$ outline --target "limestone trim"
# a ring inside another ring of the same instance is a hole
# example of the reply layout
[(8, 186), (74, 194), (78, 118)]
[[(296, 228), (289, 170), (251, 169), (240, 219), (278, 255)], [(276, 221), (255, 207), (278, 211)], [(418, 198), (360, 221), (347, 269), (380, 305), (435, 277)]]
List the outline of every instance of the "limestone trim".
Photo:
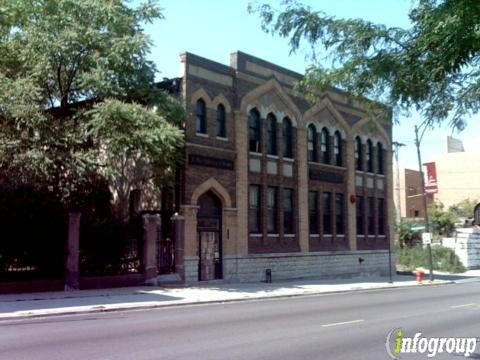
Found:
[(191, 100), (191, 104), (194, 105), (195, 105), (198, 100), (201, 99), (204, 101), (207, 108), (213, 108), (212, 104), (212, 100), (203, 88), (200, 88), (193, 93), (190, 98)]
[(210, 81), (220, 84), (224, 86), (233, 87), (233, 78), (229, 75), (221, 74), (215, 71), (212, 71), (206, 68), (196, 65), (188, 64), (187, 73), (190, 75), (196, 76), (204, 79)]
[(226, 114), (227, 113), (231, 113), (231, 106), (229, 102), (223, 94), (220, 94), (216, 96), (211, 103), (212, 107), (212, 108), (217, 109), (218, 105), (221, 104), (225, 107)]
[(189, 147), (194, 147), (212, 150), (219, 152), (223, 152), (228, 153), (235, 154), (235, 151), (230, 149), (221, 148), (207, 145), (193, 143), (191, 142), (186, 142), (186, 145)]
[[(323, 127), (327, 127), (332, 134), (338, 130), (341, 134), (343, 139), (345, 139), (348, 133), (350, 128), (347, 122), (335, 107), (329, 98), (327, 96), (304, 113), (302, 120), (302, 125), (305, 125), (305, 128), (312, 123), (316, 126), (318, 132), (320, 132)], [(337, 121), (338, 127), (334, 126), (333, 127), (320, 120), (315, 119), (315, 116), (324, 109), (329, 110), (333, 116)]]
[(301, 112), (287, 93), (283, 89), (279, 82), (275, 79), (271, 79), (264, 84), (259, 86), (245, 95), (242, 99), (240, 105), (240, 110), (243, 114), (247, 114), (251, 104), (256, 103), (258, 98), (264, 94), (274, 90), (277, 94), (284, 103), (286, 107), (289, 111), (285, 113), (285, 116), (288, 116), (294, 125), (294, 126), (298, 126), (298, 122), (301, 118)]
[(197, 187), (193, 192), (191, 200), (191, 204), (196, 205), (198, 204), (198, 200), (200, 196), (204, 194), (205, 192), (210, 191), (214, 192), (222, 200), (223, 208), (232, 208), (232, 201), (230, 196), (228, 192), (215, 178), (212, 177)]
[[(384, 129), (375, 118), (367, 116), (363, 118), (354, 125), (351, 129), (351, 134), (353, 138), (359, 135), (362, 139), (363, 144), (367, 141), (363, 141), (363, 139), (370, 138), (374, 141), (375, 139), (376, 143), (381, 142), (383, 146), (391, 147), (391, 142), (390, 142), (388, 133)], [(371, 136), (366, 135), (365, 132), (361, 131), (362, 127), (371, 122), (371, 123), (375, 124), (378, 133)]]
[[(236, 71), (236, 75), (238, 79), (246, 81), (259, 85), (266, 84), (267, 80), (255, 77), (255, 76), (240, 72)], [(301, 97), (301, 94), (285, 85), (284, 84), (283, 89), (289, 96), (300, 97)]]

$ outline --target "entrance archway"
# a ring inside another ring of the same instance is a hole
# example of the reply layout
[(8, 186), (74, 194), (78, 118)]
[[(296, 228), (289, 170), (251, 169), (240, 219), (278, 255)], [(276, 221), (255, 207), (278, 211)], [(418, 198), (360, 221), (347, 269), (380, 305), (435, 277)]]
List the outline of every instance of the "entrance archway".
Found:
[(476, 225), (480, 225), (480, 203), (476, 205), (474, 209), (474, 222)]
[(197, 215), (198, 252), (199, 263), (198, 270), (198, 277), (199, 281), (222, 279), (223, 275), (222, 262), (222, 205), (221, 201), (211, 190), (201, 195), (198, 201), (199, 208)]

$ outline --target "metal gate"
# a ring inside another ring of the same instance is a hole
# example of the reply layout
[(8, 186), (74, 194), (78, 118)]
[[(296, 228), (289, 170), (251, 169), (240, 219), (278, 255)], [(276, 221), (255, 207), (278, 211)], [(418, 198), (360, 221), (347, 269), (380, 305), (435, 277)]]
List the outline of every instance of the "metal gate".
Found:
[(160, 224), (157, 229), (157, 242), (156, 246), (157, 254), (157, 271), (159, 275), (166, 274), (170, 274), (175, 272), (175, 260), (174, 227), (170, 219), (171, 217), (170, 213), (165, 213), (159, 212), (162, 220)]

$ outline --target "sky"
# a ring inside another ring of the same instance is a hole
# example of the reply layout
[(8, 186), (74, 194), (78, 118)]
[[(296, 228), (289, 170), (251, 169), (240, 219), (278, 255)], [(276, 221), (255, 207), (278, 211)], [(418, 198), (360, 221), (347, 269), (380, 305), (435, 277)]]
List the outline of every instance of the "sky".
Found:
[[(290, 54), (288, 40), (265, 33), (261, 30), (259, 15), (248, 13), (247, 8), (251, 0), (162, 0), (158, 2), (163, 9), (164, 19), (145, 26), (145, 30), (152, 40), (152, 51), (149, 58), (155, 62), (159, 71), (158, 78), (178, 76), (180, 67), (179, 54), (187, 51), (227, 65), (229, 61), (229, 54), (239, 50), (303, 74), (308, 63), (305, 59), (305, 53)], [(302, 2), (329, 15), (341, 18), (360, 18), (389, 26), (396, 26), (406, 28), (410, 26), (408, 13), (412, 6), (412, 0), (306, 0)], [(416, 150), (414, 143), (414, 125), (423, 122), (418, 114), (414, 113), (408, 116), (401, 116), (393, 129), (393, 139), (406, 145), (399, 150), (399, 159), (400, 167), (418, 169)], [(434, 161), (436, 157), (446, 152), (446, 136), (452, 134), (452, 130), (446, 124), (440, 128), (426, 132), (421, 144), (422, 162)], [(464, 131), (452, 135), (464, 142), (465, 151), (480, 152), (476, 144), (480, 138), (480, 113), (472, 118)], [(281, 2), (265, 0), (275, 7)]]

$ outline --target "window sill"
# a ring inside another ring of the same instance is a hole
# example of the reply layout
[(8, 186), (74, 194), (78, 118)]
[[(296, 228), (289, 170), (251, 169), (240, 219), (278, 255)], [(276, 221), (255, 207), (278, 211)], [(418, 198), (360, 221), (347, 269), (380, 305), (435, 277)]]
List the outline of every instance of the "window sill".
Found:
[(265, 156), (269, 159), (273, 159), (278, 160), (279, 158), (279, 156), (278, 155), (274, 155), (268, 154)]
[(336, 237), (345, 237), (345, 234), (336, 234)]
[(387, 235), (378, 235), (378, 237), (383, 238), (387, 237), (385, 236)]
[(366, 236), (364, 235), (358, 234), (357, 237), (365, 238), (364, 237)]
[(256, 156), (261, 157), (263, 154), (262, 153), (249, 151), (249, 154), (253, 156)]
[(202, 133), (198, 133), (198, 131), (195, 135), (199, 137), (208, 138), (209, 136), (208, 134)]
[(228, 138), (219, 136), (216, 136), (217, 141), (218, 140), (227, 142), (228, 140)]
[(309, 236), (311, 237), (318, 238), (320, 237), (320, 234), (310, 234)]
[(278, 238), (279, 236), (279, 234), (277, 233), (270, 233), (272, 234), (268, 234), (267, 237), (271, 237)]
[(263, 234), (259, 233), (250, 233), (249, 236), (252, 237), (263, 237)]
[(296, 236), (296, 234), (284, 234), (284, 237), (287, 238), (292, 238)]
[(283, 161), (285, 162), (289, 162), (293, 163), (295, 160), (296, 159), (285, 157), (283, 157)]
[(342, 170), (346, 170), (346, 167), (329, 164), (327, 164), (319, 162), (314, 162), (310, 161), (309, 160), (308, 165), (322, 166), (333, 169)]
[(331, 237), (334, 235), (332, 234), (323, 234), (323, 237)]

